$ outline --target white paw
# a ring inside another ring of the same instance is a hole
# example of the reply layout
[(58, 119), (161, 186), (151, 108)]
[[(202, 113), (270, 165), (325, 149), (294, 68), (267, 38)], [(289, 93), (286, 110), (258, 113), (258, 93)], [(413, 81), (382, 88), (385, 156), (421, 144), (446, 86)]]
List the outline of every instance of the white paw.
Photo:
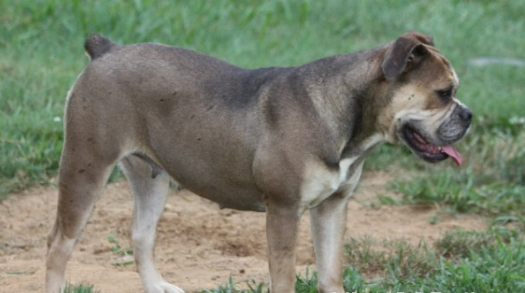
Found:
[(177, 286), (170, 284), (166, 282), (161, 282), (150, 287), (147, 291), (149, 293), (184, 293), (184, 291), (182, 289)]

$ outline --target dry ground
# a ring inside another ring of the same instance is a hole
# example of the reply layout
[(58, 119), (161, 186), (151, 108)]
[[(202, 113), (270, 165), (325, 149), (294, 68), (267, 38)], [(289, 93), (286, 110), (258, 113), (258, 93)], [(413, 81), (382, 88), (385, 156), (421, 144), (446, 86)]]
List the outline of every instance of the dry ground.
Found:
[[(189, 292), (201, 289), (212, 288), (227, 282), (229, 276), (242, 283), (248, 280), (268, 280), (264, 213), (242, 212), (230, 210), (220, 210), (216, 204), (196, 196), (186, 191), (182, 191), (170, 197), (158, 229), (156, 253), (157, 262), (166, 279)], [(0, 292), (42, 292), (45, 270), (46, 236), (55, 216), (57, 193), (55, 188), (34, 188), (12, 196), (0, 204)], [(104, 293), (123, 293), (142, 292), (139, 277), (133, 264), (121, 266), (115, 264), (123, 261), (119, 255), (110, 250), (115, 245), (107, 239), (113, 233), (123, 249), (129, 248), (129, 231), (132, 203), (127, 183), (123, 181), (108, 186), (104, 195), (97, 205), (68, 265), (67, 278), (73, 283), (85, 282), (93, 284)], [(376, 239), (404, 239), (416, 245), (421, 239), (430, 243), (438, 239), (444, 232), (457, 228), (483, 230), (486, 226), (482, 219), (474, 215), (453, 216), (449, 215), (442, 216), (436, 224), (430, 224), (430, 220), (439, 211), (439, 207), (384, 206), (374, 205), (377, 193), (397, 196), (384, 188), (385, 184), (392, 179), (391, 175), (380, 172), (366, 172), (354, 198), (349, 205), (346, 237), (362, 237), (369, 235)], [(302, 219), (298, 252), (298, 269), (303, 271), (315, 262), (309, 232), (309, 218), (306, 214)]]

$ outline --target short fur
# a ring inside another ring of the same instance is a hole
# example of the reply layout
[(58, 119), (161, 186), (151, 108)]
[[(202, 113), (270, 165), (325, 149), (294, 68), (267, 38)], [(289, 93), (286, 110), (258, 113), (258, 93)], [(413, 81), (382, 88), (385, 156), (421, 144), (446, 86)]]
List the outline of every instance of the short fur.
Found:
[(436, 91), (449, 87), (457, 90), (458, 80), (450, 64), (434, 47), (431, 38), (415, 32), (409, 32), (390, 44), (361, 52), (324, 58), (299, 67), (279, 68), (275, 67), (247, 70), (193, 51), (157, 44), (118, 45), (99, 35), (93, 35), (86, 40), (85, 48), (92, 61), (79, 77), (69, 93), (65, 114), (65, 139), (59, 174), (59, 200), (56, 222), (48, 237), (46, 293), (57, 293), (63, 284), (66, 263), (97, 199), (100, 195), (112, 169), (119, 163), (130, 183), (135, 202), (132, 232), (135, 259), (146, 293), (181, 293), (180, 288), (165, 281), (155, 267), (153, 253), (156, 225), (167, 197), (169, 181), (172, 177), (186, 188), (227, 208), (267, 212), (267, 232), (272, 293), (294, 292), (295, 270), (295, 249), (299, 219), (305, 210), (310, 209), (320, 292), (342, 292), (342, 244), (348, 200), (359, 180), (364, 159), (374, 146), (382, 142), (406, 142), (416, 154), (429, 161), (447, 158), (441, 154), (428, 154), (410, 145), (410, 131), (417, 131), (421, 137), (438, 146), (454, 142), (464, 135), (470, 124), (470, 111), (453, 97), (447, 100), (436, 95)]

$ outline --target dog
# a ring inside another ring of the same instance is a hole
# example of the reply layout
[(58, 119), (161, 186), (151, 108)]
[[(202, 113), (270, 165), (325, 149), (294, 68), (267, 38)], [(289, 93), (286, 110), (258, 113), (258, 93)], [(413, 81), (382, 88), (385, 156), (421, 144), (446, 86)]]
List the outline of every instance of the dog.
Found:
[(134, 200), (132, 239), (135, 260), (145, 291), (149, 293), (182, 293), (182, 289), (165, 281), (155, 266), (153, 255), (156, 226), (164, 207), (171, 177), (190, 191), (218, 203), (223, 208), (266, 212), (270, 285), (272, 293), (294, 293), (296, 249), (299, 219), (306, 210), (310, 210), (319, 292), (344, 292), (342, 281), (343, 240), (347, 204), (360, 178), (364, 159), (376, 145), (384, 142), (404, 144), (417, 156), (430, 163), (450, 158), (461, 165), (461, 156), (452, 145), (465, 135), (471, 123), (473, 113), (455, 98), (459, 80), (451, 64), (435, 47), (431, 37), (412, 31), (402, 35), (392, 42), (369, 50), (329, 57), (296, 67), (275, 67), (246, 70), (194, 51), (157, 44), (119, 45), (99, 35), (88, 36), (84, 45), (91, 62), (79, 76), (69, 92), (65, 109), (65, 140), (59, 169), (57, 217), (48, 239), (46, 293), (58, 293), (63, 286), (66, 265), (81, 232), (114, 167), (119, 163), (130, 184)]

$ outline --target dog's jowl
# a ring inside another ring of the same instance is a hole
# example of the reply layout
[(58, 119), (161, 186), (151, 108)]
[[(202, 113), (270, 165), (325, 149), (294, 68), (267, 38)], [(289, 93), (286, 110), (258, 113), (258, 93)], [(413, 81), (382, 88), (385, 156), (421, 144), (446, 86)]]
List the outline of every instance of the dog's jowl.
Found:
[(86, 40), (85, 47), (91, 61), (70, 90), (65, 111), (65, 141), (59, 170), (59, 199), (56, 221), (48, 237), (46, 293), (57, 293), (62, 289), (67, 261), (113, 168), (119, 163), (131, 186), (135, 204), (133, 215), (132, 238), (135, 260), (145, 291), (149, 293), (181, 293), (182, 289), (165, 281), (156, 267), (153, 257), (156, 226), (164, 207), (171, 177), (194, 193), (218, 203), (221, 207), (266, 212), (269, 267), (272, 293), (294, 293), (297, 230), (300, 217), (309, 208), (310, 213), (320, 292), (342, 292), (342, 242), (345, 229), (347, 203), (360, 177), (364, 159), (373, 147), (383, 142), (402, 143), (423, 160), (437, 162), (450, 158), (461, 165), (461, 156), (452, 145), (466, 134), (473, 114), (455, 96), (460, 81), (450, 63), (435, 47), (430, 37), (410, 31), (390, 43), (370, 50), (325, 58), (298, 67), (245, 70), (211, 57), (188, 50), (157, 44), (118, 45), (99, 35), (93, 35)]

